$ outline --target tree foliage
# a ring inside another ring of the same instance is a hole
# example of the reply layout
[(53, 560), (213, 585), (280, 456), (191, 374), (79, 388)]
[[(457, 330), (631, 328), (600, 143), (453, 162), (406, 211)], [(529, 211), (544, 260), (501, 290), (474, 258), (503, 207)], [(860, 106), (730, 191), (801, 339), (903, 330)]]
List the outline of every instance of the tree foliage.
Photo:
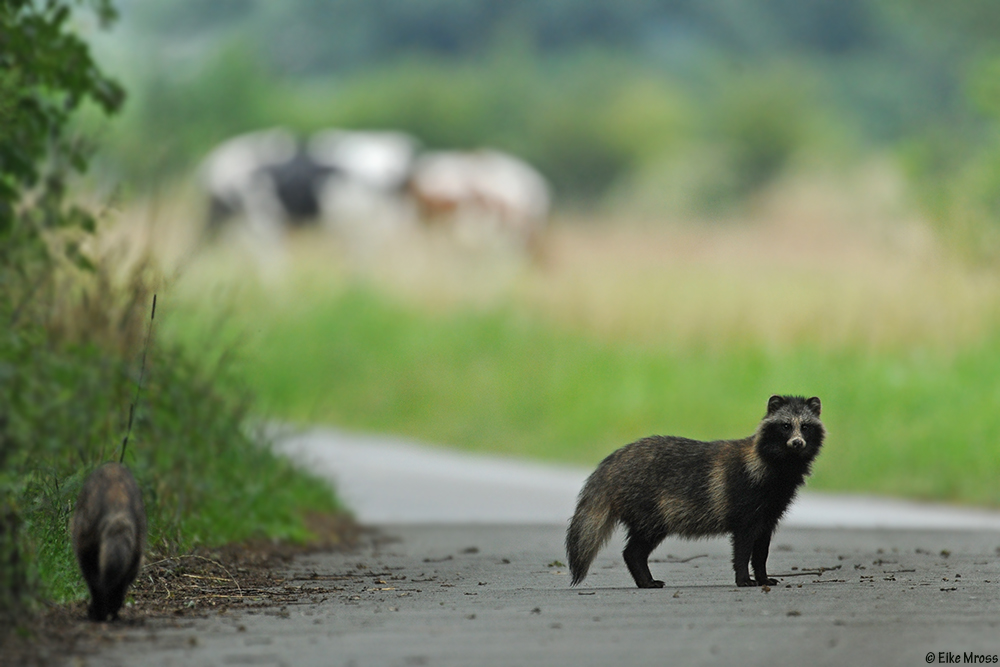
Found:
[[(44, 337), (26, 313), (45, 282), (51, 279), (54, 263), (67, 257), (79, 265), (87, 265), (77, 243), (56, 243), (50, 231), (72, 228), (85, 232), (93, 229), (93, 219), (83, 209), (65, 204), (66, 180), (71, 173), (86, 168), (88, 152), (84, 143), (69, 136), (66, 128), (74, 112), (88, 99), (110, 114), (123, 104), (123, 89), (98, 69), (85, 42), (70, 29), (79, 0), (1, 0), (0, 5), (0, 615), (16, 606), (27, 587), (28, 568), (21, 546), (19, 534), (25, 517), (19, 503), (27, 481), (22, 474), (26, 459), (43, 455), (29, 433), (24, 432), (25, 421), (18, 402), (29, 395), (15, 389), (27, 382), (49, 401), (66, 400), (58, 394), (72, 385), (45, 382), (27, 370), (43, 357)], [(88, 7), (101, 24), (106, 25), (116, 16), (109, 0), (91, 0)], [(38, 406), (28, 401), (29, 410)]]
[[(67, 176), (74, 171), (83, 171), (87, 165), (88, 148), (85, 142), (69, 136), (66, 129), (72, 115), (88, 99), (108, 113), (116, 112), (124, 101), (124, 92), (120, 85), (102, 73), (92, 58), (87, 44), (71, 30), (74, 5), (84, 4), (79, 0), (3, 0), (0, 4), (0, 265), (24, 273), (26, 261), (46, 259), (48, 251), (43, 238), (46, 229), (70, 226), (92, 229), (93, 220), (79, 208), (63, 206)], [(88, 3), (101, 25), (108, 25), (116, 16), (110, 0), (92, 0)]]
[[(937, 124), (955, 127), (972, 124), (961, 88), (969, 60), (992, 43), (972, 24), (992, 25), (989, 0), (969, 0), (951, 14), (928, 0), (626, 0), (614, 3), (597, 0), (290, 0), (278, 3), (241, 0), (198, 1), (123, 0), (124, 33), (148, 50), (150, 58), (132, 69), (135, 103), (109, 140), (107, 165), (140, 187), (189, 172), (214, 144), (242, 131), (281, 124), (304, 133), (319, 127), (395, 128), (412, 132), (429, 148), (464, 148), (487, 145), (517, 153), (533, 162), (555, 184), (559, 201), (629, 200), (636, 183), (647, 183), (686, 164), (705, 164), (698, 172), (697, 200), (738, 202), (809, 158), (855, 146), (884, 150)], [(170, 135), (172, 142), (150, 147), (150, 135)]]

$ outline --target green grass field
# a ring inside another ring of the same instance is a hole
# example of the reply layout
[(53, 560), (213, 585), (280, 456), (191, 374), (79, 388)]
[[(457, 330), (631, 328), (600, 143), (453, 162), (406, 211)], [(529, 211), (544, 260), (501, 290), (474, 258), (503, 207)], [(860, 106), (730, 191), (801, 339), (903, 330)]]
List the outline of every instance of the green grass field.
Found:
[(636, 345), (612, 345), (578, 333), (561, 331), (508, 310), (428, 314), (361, 287), (292, 312), (280, 308), (255, 326), (247, 348), (246, 378), (270, 413), (281, 418), (403, 434), (460, 448), (592, 465), (617, 446), (653, 432), (711, 439), (749, 435), (773, 392), (820, 395), (830, 439), (816, 466), (812, 488), (875, 493), (1000, 505), (1000, 491), (995, 482), (1000, 474), (1000, 422), (995, 409), (1000, 403), (1000, 336), (956, 354), (930, 351), (874, 354), (854, 348), (828, 352), (806, 344), (778, 353), (756, 346), (715, 350), (694, 346), (659, 349)]
[[(821, 224), (795, 239), (781, 225), (757, 229), (659, 232), (557, 227), (543, 265), (510, 265), (484, 254), (474, 261), (445, 253), (407, 265), (396, 257), (360, 267), (343, 249), (311, 240), (292, 250), (294, 268), (280, 285), (223, 290), (228, 296), (214, 300), (203, 297), (221, 269), (194, 271), (177, 287), (171, 326), (178, 337), (200, 345), (240, 342), (246, 379), (270, 417), (404, 435), (456, 448), (591, 465), (620, 445), (654, 432), (708, 439), (751, 434), (771, 393), (820, 395), (829, 436), (810, 488), (1000, 506), (1000, 329), (997, 309), (998, 279), (993, 274), (957, 265), (929, 244), (906, 244), (855, 231), (833, 243)], [(417, 256), (441, 251), (423, 245), (411, 250)]]

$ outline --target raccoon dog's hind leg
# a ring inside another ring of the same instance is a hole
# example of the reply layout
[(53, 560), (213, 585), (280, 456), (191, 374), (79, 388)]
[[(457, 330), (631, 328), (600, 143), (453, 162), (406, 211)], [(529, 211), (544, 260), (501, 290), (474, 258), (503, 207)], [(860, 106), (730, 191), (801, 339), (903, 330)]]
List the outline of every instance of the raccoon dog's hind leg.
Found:
[(623, 553), (624, 560), (638, 588), (664, 588), (664, 581), (653, 579), (648, 566), (648, 558), (651, 553), (659, 544), (664, 539), (665, 535), (657, 537), (650, 538), (638, 532), (630, 531), (629, 537)]

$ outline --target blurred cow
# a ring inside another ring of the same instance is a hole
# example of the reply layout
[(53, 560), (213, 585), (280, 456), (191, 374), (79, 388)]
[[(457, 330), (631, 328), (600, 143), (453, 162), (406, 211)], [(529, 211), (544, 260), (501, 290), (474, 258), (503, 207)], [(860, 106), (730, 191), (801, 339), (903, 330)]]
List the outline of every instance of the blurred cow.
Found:
[(478, 231), (497, 232), (527, 245), (532, 244), (547, 221), (550, 207), (550, 191), (546, 180), (533, 168), (522, 160), (500, 151), (484, 149), (470, 152), (446, 151), (424, 153), (415, 163), (408, 187), (423, 219), (429, 222), (448, 221), (463, 231), (474, 233)]
[(332, 176), (336, 169), (314, 162), (292, 133), (282, 128), (275, 128), (242, 135), (229, 139), (212, 150), (202, 163), (199, 172), (199, 181), (209, 197), (209, 232), (215, 234), (227, 219), (241, 215), (256, 235), (268, 240), (278, 237), (285, 227), (307, 224), (317, 219), (320, 211), (317, 193), (321, 183)]
[(265, 253), (277, 251), (285, 229), (319, 221), (357, 239), (374, 240), (393, 232), (414, 217), (414, 209), (425, 222), (448, 220), (462, 236), (502, 236), (530, 246), (547, 220), (550, 203), (549, 188), (544, 178), (528, 164), (510, 155), (494, 150), (430, 152), (417, 156), (418, 141), (402, 132), (325, 130), (314, 135), (304, 145), (288, 130), (276, 128), (233, 137), (215, 148), (203, 161), (198, 176), (210, 199), (209, 232), (215, 234), (227, 218), (241, 216)]
[(325, 130), (311, 137), (308, 144), (308, 153), (312, 161), (331, 170), (336, 175), (323, 183), (317, 193), (324, 220), (343, 232), (352, 228), (371, 231), (375, 227), (392, 230), (412, 217), (405, 195), (405, 186), (408, 181), (418, 146), (417, 140), (405, 133), (392, 131), (361, 131)]

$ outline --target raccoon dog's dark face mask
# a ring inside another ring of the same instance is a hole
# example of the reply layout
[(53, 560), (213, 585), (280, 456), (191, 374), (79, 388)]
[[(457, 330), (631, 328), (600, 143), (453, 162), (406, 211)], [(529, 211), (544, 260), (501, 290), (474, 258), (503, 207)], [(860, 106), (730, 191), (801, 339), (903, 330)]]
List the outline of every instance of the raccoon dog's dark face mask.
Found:
[(816, 397), (805, 399), (798, 397), (779, 396), (775, 395), (769, 399), (767, 413), (761, 425), (761, 453), (778, 458), (794, 457), (810, 460), (816, 456), (824, 438), (825, 431), (820, 420), (821, 406), (820, 399)]

